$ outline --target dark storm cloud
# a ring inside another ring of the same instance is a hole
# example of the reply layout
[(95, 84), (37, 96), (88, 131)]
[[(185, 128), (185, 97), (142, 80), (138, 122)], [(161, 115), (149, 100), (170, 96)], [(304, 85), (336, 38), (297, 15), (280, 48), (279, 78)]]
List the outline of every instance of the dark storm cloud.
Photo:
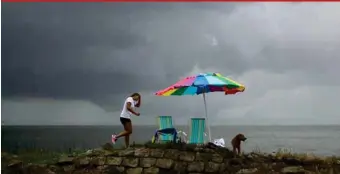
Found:
[[(231, 12), (235, 5), (200, 4), (103, 4), (4, 4), (3, 11), (3, 50), (2, 54), (3, 74), (3, 93), (5, 97), (18, 95), (29, 96), (96, 100), (96, 98), (102, 98), (109, 94), (128, 93), (134, 91), (156, 90), (165, 86), (171, 81), (176, 81), (180, 75), (189, 71), (194, 65), (194, 61), (200, 62), (209, 66), (213, 61), (204, 58), (205, 55), (215, 59), (226, 53), (234, 55), (238, 52), (231, 48), (216, 50), (192, 51), (198, 48), (207, 47), (202, 40), (197, 40), (201, 33), (186, 33), (195, 28), (199, 19), (202, 15), (188, 13), (189, 17), (181, 16), (187, 18), (197, 15), (190, 24), (183, 20), (178, 22), (168, 21), (176, 29), (183, 28), (180, 32), (163, 29), (166, 33), (162, 33), (162, 23), (162, 19), (157, 19), (158, 14), (167, 13), (172, 10), (189, 8), (207, 10), (224, 7), (224, 12)], [(162, 35), (154, 40), (148, 38), (151, 31)], [(193, 45), (192, 40), (201, 41)], [(169, 18), (165, 16), (164, 20), (172, 19), (171, 14)], [(176, 40), (170, 39), (172, 34)], [(184, 37), (179, 41), (178, 36)], [(134, 84), (139, 84), (137, 88)]]
[[(202, 96), (188, 97), (155, 97), (153, 92), (168, 86), (185, 76), (208, 71), (217, 71), (247, 85), (245, 93), (234, 96), (211, 94), (207, 95), (209, 113), (212, 123), (222, 124), (224, 120), (228, 123), (251, 124), (302, 123), (307, 119), (315, 123), (333, 123), (338, 120), (337, 97), (340, 93), (338, 73), (340, 37), (339, 5), (327, 3), (148, 3), (42, 3), (8, 4), (4, 3), (2, 10), (2, 69), (3, 117), (6, 121), (17, 124), (111, 124), (113, 115), (119, 115), (124, 98), (132, 92), (141, 92), (143, 96), (143, 106), (140, 111), (144, 117), (136, 118), (136, 123), (152, 124), (156, 115), (173, 115), (176, 121), (186, 123), (189, 116), (203, 116), (203, 107)], [(325, 115), (321, 120), (319, 115)]]

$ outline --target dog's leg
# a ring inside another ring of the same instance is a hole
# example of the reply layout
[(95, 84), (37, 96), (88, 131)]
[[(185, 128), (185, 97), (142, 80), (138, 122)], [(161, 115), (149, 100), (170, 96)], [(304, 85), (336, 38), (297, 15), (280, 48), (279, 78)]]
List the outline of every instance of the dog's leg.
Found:
[(240, 147), (239, 145), (236, 149), (237, 149), (237, 155), (240, 155), (240, 150), (241, 152)]
[(233, 152), (235, 158), (237, 155), (237, 151), (235, 146), (233, 146)]

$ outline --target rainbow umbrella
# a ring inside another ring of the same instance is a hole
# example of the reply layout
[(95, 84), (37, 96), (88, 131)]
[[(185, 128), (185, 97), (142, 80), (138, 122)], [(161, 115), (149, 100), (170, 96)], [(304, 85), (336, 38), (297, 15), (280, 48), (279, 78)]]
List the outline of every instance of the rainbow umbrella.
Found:
[[(216, 92), (224, 92), (226, 95), (235, 94), (239, 92), (243, 92), (245, 89), (244, 85), (238, 83), (234, 81), (229, 78), (225, 77), (218, 73), (201, 73), (201, 74), (194, 76), (187, 77), (168, 87), (164, 89), (157, 92), (156, 93), (157, 96), (173, 96), (192, 95), (196, 95), (203, 94), (203, 97), (205, 109), (205, 114), (207, 122), (208, 123), (208, 119), (207, 108), (206, 102), (205, 93)], [(211, 136), (209, 123), (208, 126), (208, 131), (209, 139), (211, 142)]]

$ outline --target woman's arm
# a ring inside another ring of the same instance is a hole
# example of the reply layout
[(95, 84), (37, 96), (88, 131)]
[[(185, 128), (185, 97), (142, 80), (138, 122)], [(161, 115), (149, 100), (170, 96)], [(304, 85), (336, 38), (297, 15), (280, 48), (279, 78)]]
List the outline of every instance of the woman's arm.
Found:
[(138, 101), (136, 105), (134, 106), (139, 107), (140, 107), (141, 103), (141, 96), (140, 96)]
[(129, 111), (133, 114), (137, 116), (141, 115), (140, 114), (134, 111), (131, 106), (131, 102), (128, 102), (126, 106), (127, 110)]

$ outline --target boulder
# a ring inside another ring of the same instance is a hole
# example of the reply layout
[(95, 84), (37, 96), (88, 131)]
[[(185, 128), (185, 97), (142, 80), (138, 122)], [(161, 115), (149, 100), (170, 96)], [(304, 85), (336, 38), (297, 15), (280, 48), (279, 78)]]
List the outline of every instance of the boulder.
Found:
[(212, 154), (208, 153), (197, 152), (196, 155), (196, 156), (195, 160), (198, 161), (211, 161), (212, 159)]
[(238, 158), (232, 158), (234, 159), (230, 159), (228, 162), (229, 165), (232, 166), (236, 166), (244, 164), (243, 163), (242, 159)]
[(143, 148), (138, 148), (140, 149), (136, 149), (135, 152), (135, 156), (138, 157), (148, 157), (149, 155), (149, 149)]
[(72, 165), (74, 162), (73, 163), (74, 159), (73, 157), (65, 156), (61, 156), (58, 161), (57, 164), (62, 166), (65, 165)]
[(206, 164), (205, 171), (206, 172), (211, 173), (218, 172), (220, 168), (220, 164), (219, 163), (209, 162)]
[(142, 174), (143, 168), (137, 167), (139, 168), (130, 168), (126, 170), (126, 174)]
[(158, 149), (151, 149), (150, 152), (150, 156), (153, 157), (159, 158), (163, 157), (164, 153), (164, 150)]
[(204, 163), (202, 162), (193, 162), (189, 164), (188, 163), (187, 171), (190, 172), (202, 172), (204, 169)]
[(95, 157), (90, 160), (90, 164), (94, 166), (100, 166), (105, 165), (106, 159), (105, 157)]
[(23, 162), (20, 160), (16, 159), (13, 159), (9, 160), (9, 161), (7, 165), (7, 167), (15, 168), (19, 167), (23, 167)]
[(38, 173), (49, 174), (55, 174), (55, 172), (54, 172), (48, 168), (47, 167), (46, 165), (28, 165), (25, 170), (27, 173), (31, 173), (33, 174), (37, 173), (38, 174)]
[(195, 154), (190, 152), (183, 152), (179, 155), (179, 159), (183, 161), (190, 162), (194, 161), (195, 157)]
[(167, 158), (174, 160), (177, 160), (181, 152), (178, 150), (172, 149), (168, 149), (170, 150), (166, 150), (164, 157)]
[(122, 157), (129, 156), (133, 156), (135, 152), (133, 149), (124, 149), (126, 150), (122, 150), (118, 152), (118, 155)]
[(123, 160), (123, 158), (121, 157), (107, 157), (106, 164), (109, 165), (121, 165), (121, 164)]
[(171, 169), (174, 163), (173, 160), (169, 159), (157, 159), (156, 164), (157, 167), (165, 169)]
[(82, 157), (75, 159), (75, 165), (78, 167), (83, 167), (90, 164), (90, 158), (85, 156), (86, 157)]
[(139, 159), (138, 158), (128, 157), (126, 158), (124, 158), (122, 164), (123, 166), (130, 167), (137, 167), (139, 163)]
[(222, 156), (218, 154), (213, 154), (212, 157), (211, 156), (213, 162), (215, 162), (219, 163), (223, 162), (223, 156)]
[(187, 163), (186, 162), (182, 162), (176, 161), (178, 162), (175, 162), (174, 166), (174, 170), (180, 172), (185, 173), (185, 172), (187, 168)]
[(159, 172), (159, 168), (152, 167), (150, 168), (144, 168), (143, 173), (144, 174), (158, 174)]
[(125, 169), (124, 167), (120, 166), (108, 166), (103, 173), (111, 174), (115, 174), (124, 173)]
[(287, 166), (289, 167), (284, 167), (281, 171), (281, 173), (288, 174), (305, 174), (305, 171), (303, 167), (301, 166)]
[(257, 168), (253, 168), (251, 169), (242, 169), (237, 172), (237, 174), (253, 174), (259, 171), (258, 170)]
[(155, 166), (156, 160), (155, 158), (141, 158), (140, 161), (140, 166), (143, 167), (152, 167), (154, 164)]

